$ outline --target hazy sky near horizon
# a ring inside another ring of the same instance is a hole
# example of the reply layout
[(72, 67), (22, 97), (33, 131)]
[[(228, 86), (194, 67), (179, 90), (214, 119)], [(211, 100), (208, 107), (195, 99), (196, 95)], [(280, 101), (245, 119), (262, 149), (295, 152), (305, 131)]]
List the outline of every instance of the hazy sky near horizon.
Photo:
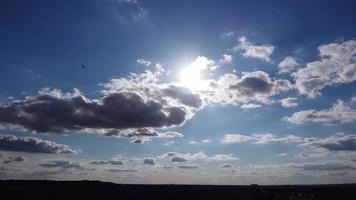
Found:
[(345, 183), (356, 182), (356, 2), (344, 0), (340, 1), (225, 1), (103, 0), (50, 1), (42, 0), (0, 1), (0, 179), (44, 179), (67, 180), (90, 179), (123, 183), (261, 184)]

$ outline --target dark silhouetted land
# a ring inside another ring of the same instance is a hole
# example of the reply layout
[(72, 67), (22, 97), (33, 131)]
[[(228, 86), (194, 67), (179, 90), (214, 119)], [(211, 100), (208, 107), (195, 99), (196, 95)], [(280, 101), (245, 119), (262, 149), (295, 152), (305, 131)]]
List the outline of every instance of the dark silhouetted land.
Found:
[(95, 181), (26, 181), (8, 180), (6, 181), (0, 181), (0, 199), (46, 199), (50, 200), (55, 199), (76, 199), (80, 200), (95, 199), (137, 199), (148, 200), (152, 199), (157, 200), (163, 199), (168, 200), (182, 199), (186, 200), (191, 199), (199, 200), (210, 199), (216, 199), (259, 200), (267, 200), (271, 199), (286, 200), (298, 199), (335, 200), (356, 200), (356, 184), (324, 185), (307, 185), (263, 186), (252, 185), (250, 186), (222, 186), (200, 185), (125, 185)]

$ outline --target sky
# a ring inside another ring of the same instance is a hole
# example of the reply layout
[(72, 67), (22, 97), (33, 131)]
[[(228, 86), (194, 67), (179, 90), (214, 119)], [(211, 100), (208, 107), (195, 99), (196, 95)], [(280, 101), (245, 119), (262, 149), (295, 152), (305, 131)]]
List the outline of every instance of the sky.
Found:
[(134, 184), (304, 184), (350, 183), (356, 181), (356, 16), (356, 2), (344, 0), (338, 1), (274, 1), (202, 0), (186, 1), (142, 0), (79, 0), (75, 1), (13, 0), (0, 2), (0, 179), (96, 180)]

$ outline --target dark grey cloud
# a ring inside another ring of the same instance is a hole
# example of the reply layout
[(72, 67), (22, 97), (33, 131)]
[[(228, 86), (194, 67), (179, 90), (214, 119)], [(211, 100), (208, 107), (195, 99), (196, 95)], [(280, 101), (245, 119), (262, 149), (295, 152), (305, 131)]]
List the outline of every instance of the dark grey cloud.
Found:
[(114, 165), (124, 165), (125, 163), (123, 161), (119, 160), (96, 160), (91, 162), (90, 163), (90, 164), (97, 165), (105, 165), (109, 164)]
[(318, 148), (322, 148), (327, 150), (336, 152), (337, 151), (356, 151), (356, 135), (347, 135), (343, 133), (339, 133), (323, 139), (317, 139), (311, 138), (313, 139), (307, 139), (305, 145), (311, 147)]
[(79, 163), (73, 162), (66, 160), (52, 160), (45, 163), (41, 163), (37, 165), (46, 168), (56, 168), (64, 170), (71, 169), (80, 170), (84, 170), (85, 168)]
[(239, 94), (244, 96), (251, 97), (258, 95), (269, 96), (271, 96), (280, 92), (280, 91), (287, 90), (291, 89), (291, 85), (289, 81), (287, 80), (272, 80), (268, 74), (262, 71), (255, 71), (253, 72), (245, 73), (241, 78), (238, 83), (235, 84), (230, 86), (230, 89), (233, 89), (238, 90)]
[(170, 86), (162, 90), (163, 95), (171, 97), (178, 100), (181, 103), (190, 107), (199, 108), (202, 106), (202, 101), (198, 95), (197, 94), (193, 94), (190, 90), (184, 87), (174, 86), (176, 85), (170, 85)]
[(219, 167), (224, 168), (232, 168), (234, 166), (231, 164), (223, 164)]
[(13, 156), (10, 156), (6, 159), (8, 160), (3, 161), (4, 164), (7, 164), (15, 161), (16, 162), (22, 162), (26, 159), (22, 156), (17, 155)]
[(208, 159), (208, 157), (204, 152), (192, 153), (188, 153), (172, 152), (168, 152), (159, 156), (159, 158), (170, 159), (173, 163), (173, 158), (176, 157), (178, 158), (175, 158), (175, 162), (179, 162), (179, 161), (183, 162), (184, 160), (182, 159), (188, 160), (186, 161), (197, 160), (204, 160)]
[(172, 157), (171, 161), (174, 162), (187, 162), (188, 160), (182, 157), (177, 156), (173, 156), (175, 157)]
[(196, 165), (181, 165), (179, 166), (178, 167), (178, 168), (183, 169), (196, 169), (200, 167)]
[(155, 159), (153, 158), (144, 158), (143, 163), (147, 165), (155, 165), (156, 163)]
[(118, 137), (131, 139), (132, 144), (133, 143), (142, 144), (147, 142), (151, 140), (152, 137), (161, 138), (179, 138), (184, 136), (180, 133), (172, 131), (160, 132), (154, 129), (150, 128), (140, 128), (138, 129), (130, 129), (120, 130), (114, 129), (116, 130), (110, 130), (104, 133), (104, 135), (109, 136), (116, 136)]
[(307, 164), (300, 166), (303, 169), (309, 171), (334, 171), (351, 170), (356, 170), (356, 168), (351, 165), (352, 164), (336, 163), (322, 163), (318, 164)]
[(293, 85), (288, 80), (280, 79), (275, 79), (271, 77), (268, 73), (261, 71), (244, 72), (241, 77), (238, 77), (234, 74), (226, 74), (222, 76), (216, 80), (210, 80), (210, 87), (200, 93), (200, 94), (208, 103), (215, 104), (230, 104), (234, 105), (238, 104), (261, 103), (267, 103), (271, 102), (270, 97), (274, 96), (286, 91), (293, 89)]
[(74, 153), (76, 152), (66, 145), (60, 144), (58, 144), (54, 142), (33, 137), (18, 137), (11, 135), (0, 135), (0, 150), (9, 151), (17, 151), (33, 153), (39, 153), (60, 154), (65, 154)]
[(350, 175), (348, 172), (344, 171), (340, 172), (329, 173), (330, 176), (341, 177), (351, 176)]
[(107, 171), (112, 172), (120, 172), (124, 173), (137, 172), (137, 170), (135, 169), (107, 169)]
[(16, 127), (25, 129), (31, 131), (44, 133), (48, 132), (57, 133), (62, 133), (72, 131), (78, 131), (86, 129), (122, 129), (152, 127), (162, 127), (182, 124), (185, 120), (187, 114), (183, 108), (172, 106), (164, 106), (161, 101), (149, 100), (133, 92), (121, 92), (109, 93), (100, 99), (92, 100), (88, 99), (78, 92), (64, 94), (57, 90), (50, 91), (48, 90), (43, 90), (37, 96), (28, 97), (24, 100), (17, 100), (5, 105), (0, 105), (0, 123), (5, 127)]

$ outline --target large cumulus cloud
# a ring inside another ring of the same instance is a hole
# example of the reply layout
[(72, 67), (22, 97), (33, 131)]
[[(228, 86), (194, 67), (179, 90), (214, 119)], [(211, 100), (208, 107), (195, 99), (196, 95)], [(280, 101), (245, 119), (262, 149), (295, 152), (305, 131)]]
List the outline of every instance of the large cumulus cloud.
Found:
[(234, 74), (226, 74), (222, 76), (216, 80), (209, 80), (207, 84), (210, 85), (200, 91), (201, 96), (203, 97), (206, 102), (213, 104), (243, 104), (256, 102), (257, 103), (271, 103), (271, 97), (275, 96), (283, 92), (293, 89), (293, 85), (288, 80), (280, 79), (275, 79), (265, 72), (261, 71), (253, 71), (251, 72), (245, 72), (239, 77)]
[(18, 126), (29, 131), (40, 132), (52, 132), (57, 133), (82, 130), (86, 128), (97, 129), (109, 128), (120, 129), (150, 127), (160, 127), (178, 125), (184, 122), (186, 113), (182, 108), (176, 107), (166, 107), (159, 102), (151, 100), (146, 100), (138, 94), (128, 92), (112, 93), (105, 96), (100, 99), (91, 100), (76, 92), (63, 94), (60, 90), (51, 91), (47, 90), (43, 90), (37, 96), (28, 97), (24, 100), (16, 101), (7, 105), (0, 106), (0, 121), (3, 125), (14, 126)]
[(310, 97), (315, 97), (321, 94), (320, 91), (327, 86), (331, 86), (343, 84), (352, 82), (356, 80), (356, 40), (350, 40), (345, 42), (339, 43), (333, 43), (325, 45), (320, 46), (318, 49), (320, 53), (320, 60), (308, 63), (305, 68), (303, 68), (294, 73), (293, 75), (296, 81), (296, 87), (302, 95), (304, 94)]
[[(160, 128), (176, 126), (183, 124), (186, 120), (191, 118), (194, 114), (202, 105), (202, 101), (198, 94), (194, 94), (188, 89), (177, 85), (169, 84), (157, 84), (158, 78), (164, 71), (161, 65), (157, 64), (154, 72), (147, 70), (143, 73), (139, 74), (132, 74), (127, 78), (112, 79), (107, 83), (103, 84), (102, 97), (94, 99), (88, 98), (77, 89), (70, 93), (64, 93), (56, 88), (52, 90), (47, 88), (40, 90), (38, 94), (33, 96), (29, 96), (22, 100), (16, 100), (6, 104), (0, 105), (0, 127), (5, 128), (20, 129), (40, 133), (65, 133), (83, 131), (92, 131), (102, 133), (106, 135), (123, 135), (122, 130), (132, 130), (128, 135), (133, 138), (133, 132), (146, 137), (157, 136), (171, 138), (177, 136), (170, 133), (165, 134), (147, 130), (151, 128)], [(153, 135), (144, 135), (148, 133)]]

